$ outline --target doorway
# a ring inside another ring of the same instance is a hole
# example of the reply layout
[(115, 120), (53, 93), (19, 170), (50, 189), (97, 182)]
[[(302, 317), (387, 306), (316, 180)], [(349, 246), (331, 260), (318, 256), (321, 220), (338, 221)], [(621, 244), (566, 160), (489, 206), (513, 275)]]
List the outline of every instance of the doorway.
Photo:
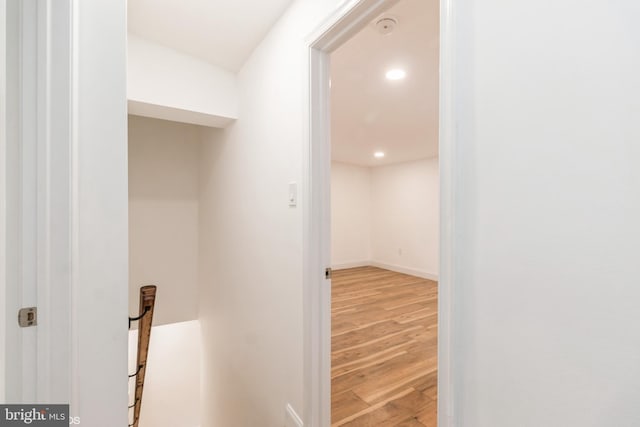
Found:
[[(308, 38), (311, 68), (310, 79), (310, 120), (309, 124), (310, 144), (307, 154), (309, 167), (307, 187), (310, 197), (308, 202), (305, 229), (305, 303), (307, 324), (306, 333), (306, 352), (307, 376), (306, 380), (307, 400), (312, 425), (328, 426), (340, 421), (331, 418), (331, 299), (332, 295), (331, 264), (331, 144), (331, 95), (332, 89), (330, 56), (356, 34), (401, 2), (372, 1), (351, 1)], [(439, 427), (450, 426), (450, 409), (452, 390), (449, 341), (450, 329), (450, 277), (451, 261), (449, 256), (452, 227), (449, 214), (451, 210), (451, 180), (449, 166), (452, 156), (450, 113), (452, 90), (442, 77), (451, 67), (451, 52), (445, 51), (451, 42), (447, 35), (450, 28), (448, 21), (451, 14), (449, 5), (444, 1), (436, 8), (441, 24), (436, 45), (439, 49), (438, 60), (439, 75), (436, 79), (437, 91), (435, 95), (438, 115), (435, 121), (437, 136), (439, 176), (438, 184), (439, 212), (439, 242), (437, 324), (438, 331), (437, 344), (438, 363), (437, 382), (437, 394), (432, 395), (438, 410), (437, 419)], [(334, 280), (341, 273), (333, 273)]]
[(437, 312), (438, 236), (438, 82), (439, 13), (437, 1), (400, 0), (331, 53), (331, 265), (333, 269), (331, 307), (331, 426), (404, 425), (435, 427), (437, 414)]
[(141, 351), (138, 340), (140, 321), (132, 322), (129, 333), (129, 371), (132, 376), (129, 380), (129, 423), (138, 427), (165, 427), (179, 425), (201, 425), (200, 387), (201, 383), (202, 343), (198, 309), (199, 227), (199, 161), (203, 128), (197, 125), (134, 115), (128, 115), (129, 251), (129, 312), (134, 316), (144, 313), (140, 308), (141, 290), (147, 285), (156, 286), (155, 303), (149, 329), (148, 351), (144, 350), (144, 370), (139, 369), (138, 358)]

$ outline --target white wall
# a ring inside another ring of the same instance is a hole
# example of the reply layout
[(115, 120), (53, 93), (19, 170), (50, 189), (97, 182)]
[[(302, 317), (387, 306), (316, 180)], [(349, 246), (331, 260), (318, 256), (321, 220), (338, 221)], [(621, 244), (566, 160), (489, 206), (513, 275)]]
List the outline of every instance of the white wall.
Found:
[[(637, 47), (640, 32), (634, 18), (640, 14), (640, 4), (623, 0), (604, 2), (565, 0), (532, 3), (458, 0), (455, 31), (456, 151), (460, 156), (454, 172), (459, 193), (456, 199), (454, 326), (457, 425), (473, 427), (550, 426), (636, 426), (640, 421), (636, 396), (640, 395), (640, 348), (635, 337), (640, 336), (638, 243), (640, 239), (639, 159), (640, 124), (631, 113), (638, 109), (640, 61)], [(206, 425), (282, 425), (285, 403), (290, 402), (299, 412), (302, 404), (301, 212), (287, 205), (287, 182), (301, 179), (303, 77), (308, 67), (302, 40), (336, 3), (332, 1), (298, 0), (269, 34), (239, 74), (241, 121), (222, 132), (210, 132), (202, 158), (201, 247), (201, 311), (204, 342)]]
[(301, 183), (305, 86), (302, 82), (309, 63), (304, 48), (304, 39), (338, 3), (332, 0), (297, 0), (289, 9), (253, 53), (238, 75), (240, 94), (239, 120), (222, 131), (209, 131), (203, 146), (201, 169), (200, 252), (200, 316), (203, 333), (204, 358), (203, 399), (208, 403), (203, 413), (203, 426), (251, 426), (278, 427), (283, 426), (287, 402), (302, 416), (303, 410), (303, 364), (302, 209), (288, 207), (288, 185), (292, 180)]
[(640, 285), (640, 220), (640, 119), (640, 51), (639, 2), (626, 0), (601, 1), (545, 0), (537, 2), (473, 1), (455, 1), (455, 136), (458, 159), (454, 172), (456, 187), (454, 259), (455, 271), (454, 311), (457, 396), (457, 425), (479, 427), (543, 426), (630, 427), (640, 425)]
[(77, 167), (73, 171), (73, 264), (72, 304), (70, 314), (72, 349), (57, 349), (63, 354), (69, 350), (72, 374), (71, 415), (80, 417), (82, 425), (97, 427), (109, 427), (127, 425), (127, 376), (128, 254), (127, 139), (126, 72), (126, 1), (89, 1), (74, 2), (73, 16), (76, 22), (73, 33), (74, 99), (73, 160)]
[(427, 159), (371, 168), (371, 189), (372, 200), (371, 235), (372, 259), (374, 265), (437, 280), (439, 259), (439, 181), (438, 158)]
[(370, 168), (358, 166), (337, 162), (331, 162), (331, 231), (332, 237), (331, 252), (333, 268), (346, 268), (370, 264), (371, 258), (371, 235), (372, 203), (371, 172)]
[[(153, 327), (150, 342), (140, 419), (140, 427), (196, 427), (200, 426), (201, 383), (201, 332), (198, 320)], [(138, 336), (137, 329), (129, 333), (129, 371), (133, 374), (136, 370), (137, 344)], [(135, 382), (132, 378), (129, 383), (130, 402), (132, 403), (135, 389)]]
[(438, 159), (434, 158), (375, 167), (363, 167), (332, 161), (331, 180), (331, 202), (332, 266), (336, 269), (367, 265), (372, 265), (431, 279), (438, 280), (439, 246), (439, 182)]
[(129, 102), (129, 113), (144, 116), (209, 126), (223, 127), (237, 118), (238, 100), (236, 78), (234, 73), (172, 49), (149, 41), (129, 32), (128, 39), (127, 94)]
[(139, 288), (144, 285), (153, 284), (158, 286), (154, 325), (197, 319), (198, 312), (198, 221), (199, 199), (198, 176), (200, 141), (200, 128), (196, 126), (148, 118), (129, 116), (129, 273), (129, 309), (132, 316), (139, 312)]

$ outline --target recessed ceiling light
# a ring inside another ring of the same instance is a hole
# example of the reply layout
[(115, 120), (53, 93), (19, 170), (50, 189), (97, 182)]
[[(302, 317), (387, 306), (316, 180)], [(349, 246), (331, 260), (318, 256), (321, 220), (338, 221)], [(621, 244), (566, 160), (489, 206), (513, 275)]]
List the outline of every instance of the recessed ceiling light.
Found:
[(377, 158), (383, 158), (385, 155), (385, 153), (381, 151), (378, 151), (374, 153), (374, 157)]
[(386, 77), (388, 80), (400, 80), (405, 78), (406, 76), (406, 71), (402, 69), (392, 69), (388, 71), (387, 70)]

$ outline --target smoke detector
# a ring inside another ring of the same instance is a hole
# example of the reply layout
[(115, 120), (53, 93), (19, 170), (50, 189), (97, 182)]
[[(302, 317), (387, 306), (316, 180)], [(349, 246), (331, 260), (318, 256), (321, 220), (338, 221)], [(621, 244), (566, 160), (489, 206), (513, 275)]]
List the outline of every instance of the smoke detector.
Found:
[(392, 33), (395, 29), (398, 24), (398, 20), (394, 17), (388, 16), (384, 16), (375, 21), (374, 25), (380, 34), (387, 35)]

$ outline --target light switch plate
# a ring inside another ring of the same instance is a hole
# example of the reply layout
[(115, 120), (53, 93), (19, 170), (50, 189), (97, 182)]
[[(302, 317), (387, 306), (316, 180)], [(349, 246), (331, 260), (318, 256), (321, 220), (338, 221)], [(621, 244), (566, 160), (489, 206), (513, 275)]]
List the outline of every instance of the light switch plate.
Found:
[(289, 206), (292, 207), (296, 207), (297, 205), (297, 183), (295, 182), (291, 182), (290, 184), (289, 182), (288, 194)]

